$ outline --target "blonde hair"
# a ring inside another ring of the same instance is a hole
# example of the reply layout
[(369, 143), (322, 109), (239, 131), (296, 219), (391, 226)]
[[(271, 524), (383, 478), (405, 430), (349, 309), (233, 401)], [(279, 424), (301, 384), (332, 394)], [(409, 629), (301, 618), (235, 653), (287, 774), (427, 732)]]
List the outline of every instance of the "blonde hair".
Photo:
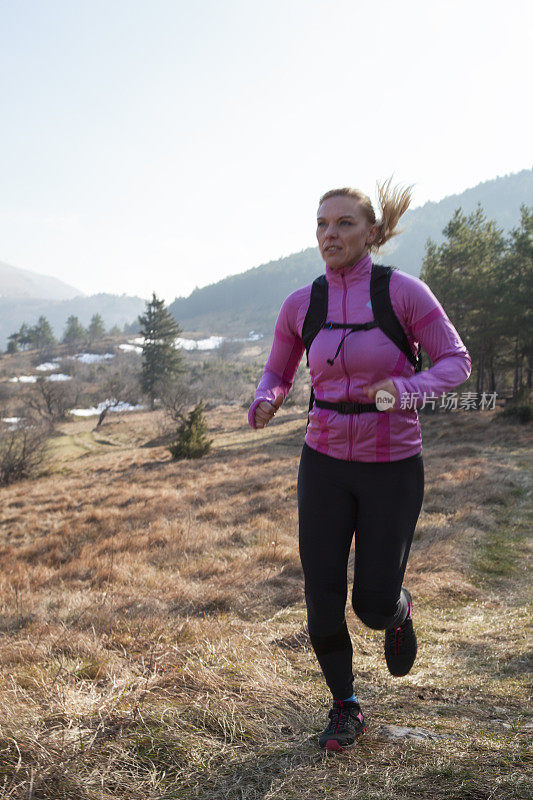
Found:
[(378, 224), (378, 233), (376, 239), (369, 247), (370, 251), (377, 250), (393, 237), (401, 233), (401, 230), (395, 230), (400, 218), (408, 208), (411, 201), (413, 186), (411, 185), (404, 188), (397, 186), (391, 189), (392, 177), (381, 183), (377, 182), (377, 189), (381, 220), (377, 221), (375, 212), (369, 197), (361, 191), (351, 187), (330, 190), (320, 197), (319, 205), (329, 198), (337, 196), (345, 196), (352, 197), (360, 204), (370, 224)]

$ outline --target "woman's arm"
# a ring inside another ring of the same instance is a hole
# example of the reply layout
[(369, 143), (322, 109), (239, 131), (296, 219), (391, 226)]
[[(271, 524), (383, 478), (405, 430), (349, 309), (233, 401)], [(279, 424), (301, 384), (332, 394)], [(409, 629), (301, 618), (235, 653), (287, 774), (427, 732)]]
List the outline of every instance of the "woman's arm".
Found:
[(298, 290), (287, 297), (282, 306), (275, 325), (273, 344), (260, 381), (255, 394), (255, 398), (249, 409), (248, 416), (249, 423), (253, 428), (257, 427), (255, 423), (255, 412), (258, 405), (264, 401), (274, 402), (280, 395), (285, 399), (292, 385), (297, 369), (305, 348), (297, 331), (296, 322), (297, 315), (301, 300), (302, 290)]
[(464, 382), (471, 374), (471, 361), (470, 356), (457, 331), (452, 324), (440, 303), (427, 285), (419, 279), (405, 273), (393, 274), (391, 281), (391, 299), (397, 316), (404, 324), (411, 339), (419, 343), (428, 354), (433, 362), (432, 367), (408, 377), (391, 377), (398, 393), (395, 409), (400, 409), (402, 394), (408, 394), (409, 407), (418, 407), (424, 403), (424, 396), (438, 396)]

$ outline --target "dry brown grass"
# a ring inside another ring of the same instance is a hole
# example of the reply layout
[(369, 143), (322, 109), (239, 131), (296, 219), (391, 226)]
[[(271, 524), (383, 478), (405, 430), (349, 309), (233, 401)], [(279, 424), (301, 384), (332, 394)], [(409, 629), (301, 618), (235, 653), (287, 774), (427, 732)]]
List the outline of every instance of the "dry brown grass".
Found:
[[(369, 720), (369, 732), (349, 759), (326, 759), (316, 746), (316, 733), (323, 727), (328, 697), (305, 633), (302, 579), (297, 550), (296, 475), (305, 426), (305, 412), (286, 409), (265, 432), (247, 429), (244, 409), (228, 405), (210, 413), (213, 452), (199, 462), (172, 462), (164, 447), (143, 447), (157, 436), (157, 414), (131, 414), (109, 422), (99, 434), (92, 433), (93, 421), (69, 423), (55, 442), (48, 474), (0, 490), (0, 700), (0, 798), (70, 799), (161, 798), (216, 800), (270, 798), (436, 798), (482, 800), (528, 797), (525, 751), (527, 605), (525, 595), (526, 468), (530, 460), (530, 435), (525, 427), (496, 425), (490, 413), (423, 418), (426, 494), (409, 568), (409, 584), (415, 595), (421, 655), (409, 677), (394, 681), (383, 666), (381, 635), (364, 629), (349, 612), (359, 696)], [(444, 738), (395, 743), (385, 738), (379, 726), (386, 723), (423, 727)]]

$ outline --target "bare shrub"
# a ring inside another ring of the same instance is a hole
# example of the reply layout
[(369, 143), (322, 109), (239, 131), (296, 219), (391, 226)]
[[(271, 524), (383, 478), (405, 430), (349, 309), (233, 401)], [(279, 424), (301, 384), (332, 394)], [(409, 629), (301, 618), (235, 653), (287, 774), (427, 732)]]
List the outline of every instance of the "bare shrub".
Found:
[(33, 386), (27, 390), (24, 397), (27, 408), (33, 415), (39, 421), (53, 427), (58, 423), (67, 419), (69, 410), (77, 404), (79, 396), (79, 388), (75, 382), (71, 381), (65, 383), (47, 380), (43, 377), (39, 377)]
[(32, 426), (23, 426), (10, 430), (0, 431), (0, 485), (6, 485), (31, 476), (42, 464), (45, 458), (46, 434), (42, 427)]
[(254, 389), (257, 382), (256, 371), (250, 369), (249, 365), (230, 363), (225, 361), (207, 360), (191, 369), (190, 378), (192, 387), (196, 390), (198, 396), (204, 398), (211, 403), (239, 403), (244, 401)]
[(99, 428), (102, 425), (109, 410), (117, 406), (122, 403), (127, 403), (133, 405), (138, 402), (140, 391), (140, 385), (138, 375), (132, 370), (128, 364), (121, 364), (119, 367), (111, 371), (106, 371), (103, 378), (99, 384), (93, 398), (93, 402), (98, 403), (103, 401), (104, 405), (95, 428)]
[(245, 343), (224, 338), (215, 352), (216, 357), (221, 361), (228, 361), (237, 358), (242, 352)]
[(198, 402), (198, 393), (191, 388), (190, 384), (179, 379), (168, 383), (158, 386), (159, 395), (168, 420), (173, 423), (182, 423), (185, 421), (187, 412), (190, 406)]

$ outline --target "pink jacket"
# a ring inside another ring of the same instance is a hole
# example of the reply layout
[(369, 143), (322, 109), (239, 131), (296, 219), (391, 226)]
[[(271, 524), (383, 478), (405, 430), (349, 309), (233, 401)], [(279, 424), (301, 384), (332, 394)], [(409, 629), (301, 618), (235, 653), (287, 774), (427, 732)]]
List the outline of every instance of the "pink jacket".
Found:
[[(309, 351), (310, 374), (316, 398), (332, 402), (348, 401), (371, 402), (362, 387), (389, 378), (393, 380), (400, 398), (408, 392), (407, 408), (401, 409), (399, 399), (392, 411), (349, 414), (313, 407), (304, 441), (312, 448), (333, 457), (349, 461), (388, 462), (406, 458), (421, 451), (422, 439), (417, 410), (426, 396), (439, 395), (456, 387), (469, 377), (471, 370), (471, 361), (467, 350), (439, 302), (424, 281), (397, 269), (391, 274), (390, 291), (392, 306), (415, 352), (419, 343), (432, 360), (434, 366), (417, 374), (409, 360), (378, 327), (352, 333), (343, 342), (339, 355), (332, 366), (326, 361), (333, 358), (340, 341), (348, 331), (344, 329), (321, 329)], [(305, 350), (301, 337), (303, 324), (310, 301), (311, 284), (291, 293), (283, 303), (276, 322), (272, 348), (248, 415), (249, 424), (255, 428), (255, 409), (262, 400), (272, 401), (281, 394), (285, 398), (291, 388), (298, 365)], [(326, 267), (329, 295), (328, 321), (362, 323), (373, 319), (370, 298), (371, 255), (367, 254), (354, 265), (341, 272), (335, 272)]]

